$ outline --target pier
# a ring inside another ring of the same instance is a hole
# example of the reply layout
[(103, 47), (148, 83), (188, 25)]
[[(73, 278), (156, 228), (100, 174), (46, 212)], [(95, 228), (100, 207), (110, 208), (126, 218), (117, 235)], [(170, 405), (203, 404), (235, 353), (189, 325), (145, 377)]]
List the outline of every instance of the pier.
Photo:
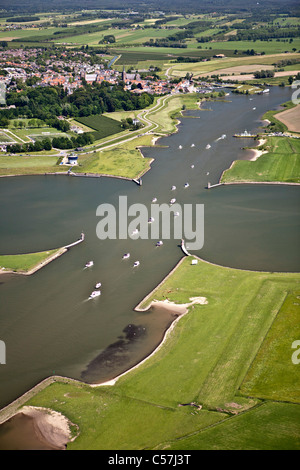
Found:
[(66, 249), (68, 249), (84, 241), (85, 236), (83, 232), (82, 231), (80, 238), (76, 241), (64, 247)]
[(186, 256), (191, 256), (191, 255), (188, 251), (185, 246), (185, 242), (183, 238), (181, 241), (181, 248), (183, 252)]
[(210, 189), (216, 187), (224, 185), (224, 183), (218, 183), (213, 185), (212, 186), (210, 182), (208, 182), (206, 189)]

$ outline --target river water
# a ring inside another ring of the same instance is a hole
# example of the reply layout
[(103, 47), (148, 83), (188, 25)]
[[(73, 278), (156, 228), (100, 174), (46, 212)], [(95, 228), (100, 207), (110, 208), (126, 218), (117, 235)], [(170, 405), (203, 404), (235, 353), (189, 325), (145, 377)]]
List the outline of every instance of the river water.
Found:
[[(174, 318), (170, 313), (153, 309), (147, 312), (135, 312), (134, 308), (168, 273), (183, 256), (177, 239), (165, 240), (162, 247), (155, 247), (156, 240), (99, 240), (96, 234), (97, 222), (96, 209), (100, 204), (109, 203), (118, 207), (119, 196), (127, 196), (128, 204), (143, 203), (150, 209), (152, 198), (156, 197), (159, 203), (168, 202), (174, 196), (180, 204), (204, 204), (204, 247), (192, 252), (206, 260), (222, 265), (253, 270), (278, 271), (299, 271), (299, 189), (293, 186), (273, 185), (249, 185), (221, 186), (207, 191), (207, 183), (217, 183), (223, 170), (228, 168), (235, 159), (250, 159), (250, 153), (240, 147), (254, 145), (252, 139), (236, 139), (231, 136), (236, 132), (260, 130), (262, 113), (290, 99), (291, 91), (287, 88), (273, 87), (269, 94), (251, 97), (231, 94), (226, 102), (207, 102), (203, 110), (187, 111), (178, 128), (178, 133), (163, 138), (157, 143), (163, 147), (143, 148), (144, 157), (155, 158), (151, 169), (143, 178), (143, 185), (139, 186), (132, 182), (113, 178), (76, 178), (65, 176), (32, 176), (0, 179), (0, 254), (23, 253), (50, 249), (66, 245), (77, 239), (83, 230), (86, 240), (31, 276), (3, 275), (0, 280), (0, 339), (6, 343), (6, 365), (0, 365), (0, 408), (6, 405), (43, 379), (53, 374), (66, 376), (92, 383), (103, 382), (123, 372), (149, 354), (161, 340), (164, 332)], [(86, 300), (97, 282), (102, 282), (102, 296), (96, 300)], [(92, 259), (95, 263), (92, 268), (84, 269), (85, 262)], [(130, 260), (121, 260), (125, 252), (131, 252)], [(131, 267), (136, 259), (141, 262), (138, 268)], [(171, 191), (171, 185), (176, 185), (176, 191)], [(187, 181), (190, 188), (183, 188)]]

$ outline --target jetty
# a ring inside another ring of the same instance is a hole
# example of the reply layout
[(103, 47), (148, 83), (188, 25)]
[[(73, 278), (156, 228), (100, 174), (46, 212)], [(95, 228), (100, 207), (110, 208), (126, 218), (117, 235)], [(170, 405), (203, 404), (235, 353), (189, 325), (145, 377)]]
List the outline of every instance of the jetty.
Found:
[(210, 189), (216, 187), (224, 185), (224, 183), (218, 183), (213, 185), (212, 186), (210, 182), (208, 182), (206, 189)]
[(183, 252), (186, 256), (191, 256), (187, 249), (185, 245), (185, 242), (183, 238), (181, 241), (181, 248)]
[(68, 249), (84, 241), (85, 236), (83, 232), (82, 231), (80, 238), (76, 241), (68, 245), (63, 247), (63, 248)]

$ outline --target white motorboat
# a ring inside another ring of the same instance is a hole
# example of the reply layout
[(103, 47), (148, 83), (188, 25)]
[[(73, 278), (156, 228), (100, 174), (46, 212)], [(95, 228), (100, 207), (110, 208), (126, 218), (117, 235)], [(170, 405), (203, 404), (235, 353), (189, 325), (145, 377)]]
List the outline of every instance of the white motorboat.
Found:
[(182, 149), (182, 145), (179, 145), (179, 149)]
[(208, 143), (206, 146), (206, 149), (210, 149), (211, 147), (210, 143), (209, 145)]
[(123, 255), (123, 259), (128, 259), (130, 257), (130, 253), (127, 253)]
[(85, 267), (89, 267), (93, 266), (94, 262), (93, 264), (93, 261), (90, 261), (86, 263), (85, 266)]
[(163, 245), (163, 242), (162, 241), (158, 241), (156, 244), (157, 247), (158, 245), (158, 247)]
[(195, 144), (192, 144), (191, 147), (195, 147)]
[(176, 190), (176, 186), (173, 185), (171, 189), (172, 191), (175, 190)]
[(157, 198), (153, 198), (152, 200), (152, 204), (153, 203), (157, 202)]
[(133, 267), (136, 267), (140, 265), (140, 262), (139, 261), (135, 261)]
[(148, 223), (150, 223), (154, 222), (154, 218), (152, 217), (151, 217), (148, 219)]
[(95, 291), (93, 291), (90, 296), (89, 299), (93, 299), (101, 295), (101, 291), (97, 290)]
[(187, 188), (189, 187), (189, 183), (185, 183), (184, 187)]
[(174, 197), (172, 200), (171, 198), (170, 204), (174, 204), (176, 201), (176, 200)]
[(101, 286), (102, 285), (100, 281), (99, 284), (98, 282), (95, 286), (96, 289), (99, 289)]
[(253, 107), (253, 110), (256, 110), (256, 107)]
[(138, 229), (135, 229), (132, 233), (132, 235), (137, 235), (139, 233)]
[(194, 165), (191, 165), (191, 168), (194, 168)]
[(176, 217), (177, 217), (181, 214), (179, 212), (175, 212), (174, 215)]

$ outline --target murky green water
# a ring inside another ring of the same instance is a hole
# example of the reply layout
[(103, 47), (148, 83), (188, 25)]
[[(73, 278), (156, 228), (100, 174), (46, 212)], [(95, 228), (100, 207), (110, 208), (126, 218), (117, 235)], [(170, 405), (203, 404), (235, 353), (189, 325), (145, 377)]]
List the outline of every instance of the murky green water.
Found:
[[(206, 111), (189, 111), (183, 119), (177, 134), (161, 139), (159, 143), (169, 147), (144, 149), (145, 156), (155, 158), (151, 171), (145, 174), (141, 188), (132, 182), (109, 178), (76, 178), (59, 176), (0, 178), (0, 254), (22, 253), (55, 248), (75, 241), (83, 230), (86, 240), (32, 276), (5, 275), (0, 278), (0, 339), (6, 342), (7, 364), (0, 366), (0, 406), (4, 406), (46, 377), (53, 374), (64, 375), (90, 382), (101, 382), (116, 376), (145, 357), (160, 341), (165, 330), (173, 319), (169, 313), (154, 310), (140, 314), (132, 309), (152, 290), (176, 264), (182, 256), (177, 240), (166, 240), (161, 248), (154, 247), (156, 240), (99, 240), (96, 235), (96, 208), (103, 203), (117, 205), (120, 194), (128, 196), (128, 205), (138, 202), (151, 206), (152, 197), (157, 197), (159, 203), (168, 202), (174, 196), (180, 204), (205, 204), (205, 235), (204, 248), (196, 253), (204, 259), (223, 265), (256, 270), (287, 271), (299, 271), (299, 188), (290, 186), (266, 185), (229, 186), (206, 190), (207, 182), (217, 183), (222, 172), (236, 159), (249, 158), (249, 153), (241, 150), (242, 146), (254, 144), (251, 139), (241, 141), (232, 137), (233, 133), (245, 130), (254, 131), (261, 125), (260, 118), (264, 112), (290, 99), (289, 89), (272, 88), (269, 95), (252, 97), (231, 95), (228, 103), (208, 103)], [(96, 300), (88, 301), (88, 297), (97, 282), (102, 282), (102, 296)], [(84, 269), (85, 262), (91, 259), (95, 261), (92, 268)], [(121, 260), (125, 252), (131, 252), (130, 260)], [(140, 259), (140, 266), (133, 270), (132, 263)], [(171, 191), (171, 185), (176, 185), (176, 191)], [(183, 187), (189, 181), (189, 189)], [(227, 138), (219, 139), (225, 133)]]

